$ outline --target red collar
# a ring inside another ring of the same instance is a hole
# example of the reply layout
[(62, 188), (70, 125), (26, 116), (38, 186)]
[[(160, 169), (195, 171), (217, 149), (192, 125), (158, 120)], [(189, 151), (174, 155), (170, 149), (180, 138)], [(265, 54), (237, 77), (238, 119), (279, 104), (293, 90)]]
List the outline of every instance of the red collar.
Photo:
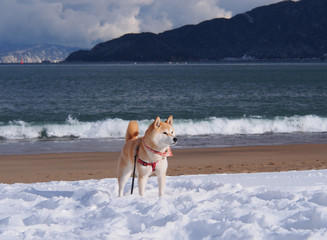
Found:
[(143, 139), (144, 146), (150, 151), (155, 154), (157, 154), (161, 156), (168, 157), (169, 157), (173, 156), (172, 152), (170, 147), (169, 146), (165, 152), (163, 152), (157, 151), (153, 149), (146, 145), (144, 140)]

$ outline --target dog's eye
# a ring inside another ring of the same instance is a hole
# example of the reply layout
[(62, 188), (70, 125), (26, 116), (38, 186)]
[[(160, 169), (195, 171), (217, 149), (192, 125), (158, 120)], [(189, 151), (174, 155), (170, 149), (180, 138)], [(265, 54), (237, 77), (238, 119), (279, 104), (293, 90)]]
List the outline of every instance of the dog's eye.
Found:
[(173, 134), (173, 131), (170, 133)]
[(163, 134), (167, 135), (167, 132), (163, 132)]

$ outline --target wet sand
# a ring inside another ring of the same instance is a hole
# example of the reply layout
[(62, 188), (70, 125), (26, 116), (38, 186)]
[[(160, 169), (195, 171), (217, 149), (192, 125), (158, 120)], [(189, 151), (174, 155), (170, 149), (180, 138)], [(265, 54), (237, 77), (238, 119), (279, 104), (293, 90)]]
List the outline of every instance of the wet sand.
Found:
[[(174, 156), (168, 159), (168, 170), (167, 175), (211, 174), (216, 173), (235, 173), (268, 172), (319, 169), (327, 169), (327, 144), (307, 144), (305, 145), (258, 146), (219, 148), (185, 149), (173, 149)], [(96, 152), (94, 153), (66, 153), (23, 155), (0, 155), (0, 183), (25, 183), (55, 181), (70, 181), (90, 179), (112, 178), (116, 177), (116, 169), (119, 152)]]

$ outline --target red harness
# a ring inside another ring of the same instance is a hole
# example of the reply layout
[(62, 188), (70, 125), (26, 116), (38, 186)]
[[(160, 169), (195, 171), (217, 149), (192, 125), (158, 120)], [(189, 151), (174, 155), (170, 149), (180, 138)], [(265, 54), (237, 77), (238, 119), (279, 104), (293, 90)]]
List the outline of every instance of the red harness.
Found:
[(140, 163), (144, 166), (152, 166), (152, 172), (154, 172), (156, 167), (156, 165), (159, 161), (151, 163), (146, 162), (140, 159), (138, 159), (139, 164)]
[[(153, 153), (157, 154), (161, 156), (168, 157), (173, 156), (172, 152), (170, 147), (169, 146), (165, 152), (160, 152), (153, 149), (146, 145), (144, 141), (143, 142), (143, 143), (146, 148)], [(152, 168), (152, 172), (154, 172), (156, 167), (156, 165), (159, 161), (154, 162), (152, 163), (146, 162), (139, 158), (138, 161), (138, 162), (144, 166), (151, 166)]]

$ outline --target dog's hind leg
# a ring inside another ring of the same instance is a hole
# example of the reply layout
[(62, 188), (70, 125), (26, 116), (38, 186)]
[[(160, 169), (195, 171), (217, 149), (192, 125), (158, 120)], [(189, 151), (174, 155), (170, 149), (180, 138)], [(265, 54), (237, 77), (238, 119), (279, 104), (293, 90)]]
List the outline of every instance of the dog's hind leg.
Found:
[(124, 188), (128, 180), (132, 173), (132, 169), (133, 170), (131, 167), (127, 167), (123, 168), (120, 166), (118, 166), (118, 172), (117, 170), (118, 176), (118, 188), (119, 186), (118, 195), (119, 197), (123, 196), (124, 190)]

